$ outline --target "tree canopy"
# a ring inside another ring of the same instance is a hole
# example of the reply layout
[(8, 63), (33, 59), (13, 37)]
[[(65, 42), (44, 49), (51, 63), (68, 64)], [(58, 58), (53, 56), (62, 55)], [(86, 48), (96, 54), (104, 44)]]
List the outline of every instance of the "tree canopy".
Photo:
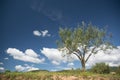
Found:
[[(94, 54), (98, 53), (99, 50), (106, 50), (107, 48), (111, 48), (110, 44), (111, 45), (110, 39), (111, 35), (107, 34), (107, 32), (105, 28), (101, 29), (99, 27), (95, 26), (90, 23), (86, 25), (83, 21), (82, 24), (83, 25), (78, 25), (77, 27), (73, 29), (74, 28), (60, 28), (59, 31), (60, 40), (57, 41), (58, 46), (59, 50), (67, 50), (67, 52), (65, 53), (70, 54), (75, 54), (79, 59), (82, 65), (82, 69), (84, 70), (85, 68), (85, 64), (88, 60), (92, 54)], [(88, 53), (88, 52), (88, 51), (91, 53), (86, 57), (86, 54)], [(90, 50), (91, 47), (91, 52)], [(86, 58), (85, 60), (85, 56)]]

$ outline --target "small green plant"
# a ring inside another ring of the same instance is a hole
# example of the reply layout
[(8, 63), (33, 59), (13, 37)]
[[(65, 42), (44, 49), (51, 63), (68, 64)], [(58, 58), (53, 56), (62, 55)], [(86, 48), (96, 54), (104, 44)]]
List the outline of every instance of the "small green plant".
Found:
[(103, 74), (111, 72), (110, 71), (109, 65), (107, 65), (104, 63), (96, 63), (95, 66), (94, 65), (91, 69), (92, 72), (97, 73)]

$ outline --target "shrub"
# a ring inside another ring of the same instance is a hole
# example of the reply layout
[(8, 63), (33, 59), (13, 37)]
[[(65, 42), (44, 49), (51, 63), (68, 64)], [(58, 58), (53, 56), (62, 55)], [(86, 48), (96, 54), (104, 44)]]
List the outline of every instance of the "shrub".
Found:
[(110, 71), (109, 65), (107, 65), (104, 63), (96, 63), (95, 66), (94, 65), (91, 69), (92, 72), (97, 73), (104, 74), (105, 73), (109, 73)]
[(116, 73), (120, 75), (120, 67), (119, 65), (116, 71)]
[(8, 70), (5, 70), (5, 73), (10, 73), (12, 71)]

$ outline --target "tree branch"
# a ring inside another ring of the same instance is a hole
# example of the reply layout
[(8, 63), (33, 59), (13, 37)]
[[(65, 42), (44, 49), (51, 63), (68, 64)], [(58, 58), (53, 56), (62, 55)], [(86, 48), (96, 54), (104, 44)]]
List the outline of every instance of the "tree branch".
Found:
[(93, 53), (90, 53), (85, 61), (85, 63), (86, 63), (92, 54)]
[(83, 56), (82, 55), (79, 49), (75, 52), (77, 52), (81, 58), (81, 60)]
[(75, 52), (72, 54), (74, 54), (81, 60), (82, 60), (80, 56)]
[(85, 63), (86, 63), (92, 54), (96, 48), (97, 47), (94, 47), (91, 52), (88, 56), (86, 60), (85, 59)]

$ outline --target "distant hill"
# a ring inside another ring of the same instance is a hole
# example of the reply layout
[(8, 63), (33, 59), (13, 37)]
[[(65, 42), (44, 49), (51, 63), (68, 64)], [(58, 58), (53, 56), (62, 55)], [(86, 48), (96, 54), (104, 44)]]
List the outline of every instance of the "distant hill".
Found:
[(50, 72), (47, 70), (31, 70), (33, 71), (28, 71), (31, 72)]
[[(28, 72), (51, 72), (47, 70), (43, 70), (41, 69), (39, 70), (33, 70)], [(110, 71), (113, 72), (115, 72), (116, 71), (118, 67), (110, 67)], [(68, 72), (73, 70), (61, 70), (59, 71), (55, 71), (58, 72)], [(80, 71), (79, 67), (78, 69), (72, 71)], [(85, 71), (90, 71), (92, 69), (88, 69)]]

